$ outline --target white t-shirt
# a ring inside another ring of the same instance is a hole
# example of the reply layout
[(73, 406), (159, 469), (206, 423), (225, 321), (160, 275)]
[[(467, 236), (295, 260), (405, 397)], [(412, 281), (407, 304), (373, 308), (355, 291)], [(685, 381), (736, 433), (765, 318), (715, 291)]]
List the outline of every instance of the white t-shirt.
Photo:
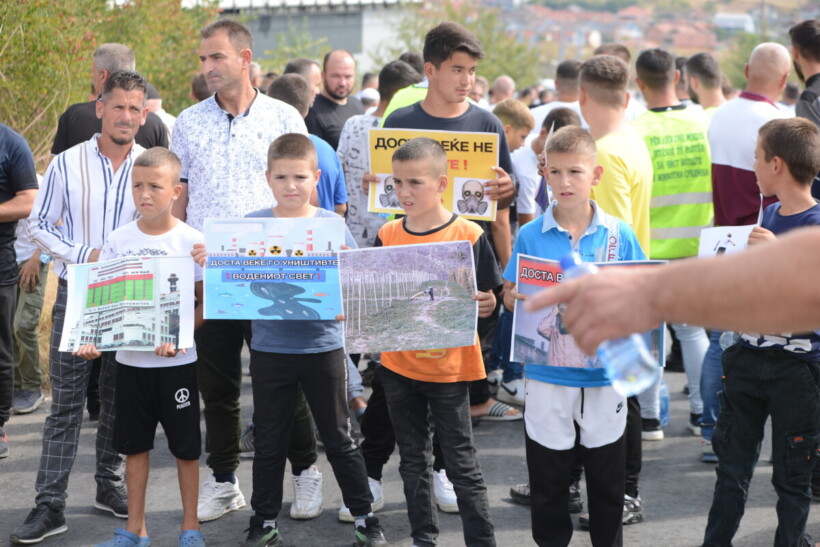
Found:
[[(189, 256), (193, 245), (204, 241), (203, 235), (197, 230), (180, 221), (169, 231), (160, 235), (147, 235), (139, 229), (135, 220), (110, 233), (100, 253), (100, 261), (127, 256)], [(118, 362), (131, 366), (145, 368), (155, 368), (175, 366), (191, 363), (197, 360), (196, 347), (192, 346), (185, 355), (181, 351), (173, 358), (157, 356), (154, 352), (145, 351), (117, 350), (116, 357)], [(203, 271), (199, 265), (195, 265), (195, 281), (203, 281)]]
[(541, 177), (538, 172), (538, 161), (537, 156), (533, 150), (530, 142), (526, 144), (511, 154), (511, 158), (516, 176), (517, 176), (519, 184), (518, 193), (516, 200), (516, 208), (518, 213), (523, 214), (531, 214), (538, 216), (544, 212), (535, 200), (540, 185)]

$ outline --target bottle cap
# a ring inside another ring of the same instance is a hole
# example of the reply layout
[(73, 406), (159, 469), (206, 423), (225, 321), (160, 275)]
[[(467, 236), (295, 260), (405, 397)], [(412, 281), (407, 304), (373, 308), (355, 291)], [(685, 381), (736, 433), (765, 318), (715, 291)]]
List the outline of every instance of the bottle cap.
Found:
[(561, 269), (565, 272), (569, 269), (573, 267), (581, 262), (580, 256), (576, 252), (572, 252), (563, 256), (560, 260), (560, 265)]

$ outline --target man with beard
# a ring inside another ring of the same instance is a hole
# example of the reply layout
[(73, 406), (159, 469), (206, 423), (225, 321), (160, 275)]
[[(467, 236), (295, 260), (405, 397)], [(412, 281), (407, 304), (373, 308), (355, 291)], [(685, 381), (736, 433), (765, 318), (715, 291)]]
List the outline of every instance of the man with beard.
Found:
[[(37, 493), (34, 507), (20, 527), (11, 534), (11, 543), (36, 544), (46, 537), (67, 531), (64, 515), (69, 475), (77, 453), (86, 389), (91, 372), (92, 362), (59, 350), (67, 302), (67, 273), (69, 264), (96, 262), (108, 233), (138, 217), (130, 190), (133, 161), (145, 150), (134, 140), (138, 129), (146, 122), (146, 81), (136, 72), (122, 71), (112, 74), (106, 81), (96, 105), (96, 116), (101, 119), (101, 132), (55, 157), (49, 167), (27, 222), (32, 241), (54, 257), (54, 272), (59, 276), (56, 300), (53, 309), (49, 363), (52, 388), (52, 407), (44, 427), (42, 451), (35, 486)], [(113, 352), (107, 352), (102, 359), (100, 378), (101, 411), (96, 439), (96, 497), (93, 506), (121, 518), (127, 518), (127, 500), (121, 471), (122, 459), (113, 446), (115, 365)], [(61, 219), (63, 224), (59, 230), (56, 225)]]
[(308, 132), (325, 140), (335, 149), (337, 148), (341, 130), (346, 120), (355, 115), (363, 114), (364, 110), (359, 100), (350, 96), (355, 83), (355, 60), (350, 52), (343, 50), (336, 50), (329, 53), (324, 57), (322, 74), (323, 86), (321, 93), (317, 95), (305, 120)]
[(689, 95), (693, 101), (700, 105), (706, 114), (711, 117), (714, 113), (716, 108), (726, 102), (721, 85), (721, 72), (717, 59), (710, 52), (700, 52), (688, 58), (685, 64), (685, 70), (682, 76), (685, 80)]
[[(820, 19), (809, 19), (794, 25), (789, 31), (792, 44), (791, 50), (795, 71), (801, 81), (806, 84), (806, 89), (799, 97), (795, 107), (795, 115), (809, 119), (820, 127)], [(820, 173), (812, 185), (812, 194), (815, 199), (820, 199)], [(814, 483), (816, 499), (820, 499), (820, 472), (819, 470)], [(816, 467), (820, 469), (820, 464)]]

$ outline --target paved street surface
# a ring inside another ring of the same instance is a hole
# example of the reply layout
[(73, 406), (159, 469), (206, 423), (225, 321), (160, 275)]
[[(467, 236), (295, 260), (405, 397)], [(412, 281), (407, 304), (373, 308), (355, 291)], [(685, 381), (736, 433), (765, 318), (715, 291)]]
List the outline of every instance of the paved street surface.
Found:
[[(665, 429), (666, 439), (660, 442), (645, 442), (641, 485), (645, 522), (624, 527), (625, 546), (697, 546), (701, 542), (714, 484), (714, 466), (699, 462), (700, 441), (685, 429), (689, 406), (683, 393), (684, 374), (667, 372), (671, 401), (672, 424)], [(526, 480), (522, 422), (483, 422), (474, 431), (488, 492), (499, 547), (535, 545), (530, 536), (530, 509), (513, 503), (509, 497), (509, 486)], [(5, 544), (12, 530), (22, 522), (33, 505), (35, 476), (41, 445), (41, 430), (47, 411), (45, 406), (31, 415), (13, 416), (6, 427), (11, 447), (11, 457), (0, 461), (0, 544)], [(79, 452), (70, 481), (66, 515), (69, 532), (45, 540), (42, 545), (87, 546), (106, 539), (125, 522), (93, 508), (95, 485), (93, 474), (95, 424), (84, 424)], [(284, 508), (278, 524), (286, 545), (321, 546), (342, 546), (352, 544), (352, 525), (337, 522), (336, 514), (342, 498), (323, 452), (317, 462), (324, 475), (324, 513), (313, 521), (294, 521), (287, 516), (293, 488), (286, 476)], [(181, 513), (174, 462), (160, 429), (152, 459), (152, 472), (149, 480), (147, 523), (153, 546), (176, 546)], [(776, 528), (775, 496), (771, 483), (770, 448), (768, 439), (764, 444), (742, 522), (734, 544), (739, 547), (771, 546)], [(401, 483), (397, 468), (399, 458), (395, 452), (384, 473), (385, 507), (378, 515), (392, 545), (411, 546)], [(227, 546), (241, 543), (251, 514), (249, 506), (201, 527), (209, 546)], [(459, 516), (440, 513), (440, 546), (463, 546)], [(243, 460), (238, 471), (240, 485), (249, 503), (251, 492), (251, 460)], [(245, 376), (243, 391), (243, 415), (249, 422), (251, 414), (250, 376)], [(808, 532), (820, 539), (820, 504), (814, 504)], [(571, 546), (590, 546), (588, 533), (576, 529)], [(201, 474), (208, 473), (202, 456)]]

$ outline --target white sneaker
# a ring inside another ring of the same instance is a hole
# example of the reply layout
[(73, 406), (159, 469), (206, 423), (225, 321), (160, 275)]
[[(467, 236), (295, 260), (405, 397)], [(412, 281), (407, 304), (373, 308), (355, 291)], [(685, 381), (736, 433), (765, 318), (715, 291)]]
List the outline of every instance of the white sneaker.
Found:
[(503, 371), (500, 369), (492, 369), (487, 375), (487, 381), (491, 386), (495, 387), (499, 386), (502, 381), (503, 377)]
[(521, 406), (525, 406), (525, 392), (524, 381), (521, 379), (515, 379), (509, 382), (501, 382), (495, 398), (500, 401), (510, 404)]
[[(368, 477), (368, 483), (373, 499), (371, 506), (371, 511), (374, 513), (383, 509), (384, 503), (383, 490), (381, 481)], [(353, 522), (355, 520), (347, 506), (342, 505), (338, 512), (338, 520), (342, 522)]]
[(322, 474), (314, 464), (297, 476), (292, 475), (294, 494), (294, 499), (290, 508), (290, 516), (294, 519), (304, 520), (316, 518), (322, 513), (323, 506), (322, 485)]
[(443, 469), (438, 472), (433, 472), (434, 492), (434, 498), (439, 510), (446, 513), (458, 513), (459, 509), (457, 503), (457, 499), (452, 484), (447, 477), (445, 469)]
[(198, 520), (201, 522), (211, 521), (217, 519), (228, 512), (243, 508), (246, 504), (245, 499), (239, 488), (238, 481), (235, 484), (230, 482), (217, 482), (212, 474), (200, 487), (197, 511)]

